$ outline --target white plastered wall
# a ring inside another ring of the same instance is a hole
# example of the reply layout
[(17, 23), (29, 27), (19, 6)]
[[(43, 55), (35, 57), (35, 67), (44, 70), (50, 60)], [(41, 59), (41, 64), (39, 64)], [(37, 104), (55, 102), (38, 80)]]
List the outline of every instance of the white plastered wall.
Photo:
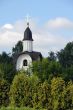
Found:
[(23, 42), (23, 53), (25, 51), (32, 52), (33, 50), (33, 41), (26, 40), (24, 41)]
[[(22, 69), (27, 70), (32, 63), (32, 60), (30, 56), (26, 54), (23, 54), (19, 56), (17, 60), (16, 66), (16, 70), (21, 70)], [(26, 60), (27, 60), (27, 66), (23, 66), (23, 61)]]

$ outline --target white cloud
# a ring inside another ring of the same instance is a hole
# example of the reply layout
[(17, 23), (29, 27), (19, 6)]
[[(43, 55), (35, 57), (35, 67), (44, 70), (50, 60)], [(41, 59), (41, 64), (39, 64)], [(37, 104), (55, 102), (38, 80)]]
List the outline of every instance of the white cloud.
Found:
[[(72, 35), (67, 38), (64, 36), (60, 34), (53, 34), (53, 32), (49, 32), (47, 29), (39, 27), (34, 20), (31, 20), (30, 23), (30, 27), (33, 34), (34, 43), (33, 41), (34, 47), (34, 51), (38, 51), (42, 52), (44, 56), (47, 56), (48, 52), (51, 51), (57, 51), (64, 47), (65, 46), (67, 42), (72, 41), (73, 39)], [(13, 24), (6, 25), (8, 24), (6, 24), (0, 28), (0, 52), (5, 51), (11, 52), (12, 47), (20, 40), (24, 39), (23, 38), (24, 31), (27, 26), (26, 27), (26, 22), (23, 20), (18, 20), (20, 21), (17, 21)], [(73, 23), (72, 25), (72, 22), (66, 19), (62, 19), (58, 18), (52, 22), (52, 20), (49, 21), (51, 27), (56, 28), (54, 27), (58, 28), (68, 26), (72, 27)]]
[(12, 24), (6, 24), (2, 26), (2, 29), (12, 30), (14, 28)]
[(33, 35), (34, 39), (34, 47), (36, 51), (40, 51), (44, 54), (42, 55), (47, 55), (49, 51), (53, 51), (56, 52), (63, 48), (65, 47), (63, 46), (65, 46), (67, 42), (69, 42), (70, 39), (72, 40), (72, 36), (71, 38), (68, 39), (67, 39), (63, 36), (57, 35), (53, 35), (52, 33), (44, 31), (44, 34), (43, 32), (41, 33), (40, 31), (40, 34), (35, 33), (37, 34)]
[(12, 48), (17, 42), (17, 41), (22, 39), (22, 35), (20, 33), (16, 32), (8, 31), (9, 30), (2, 32), (0, 32), (0, 52), (4, 51), (8, 51), (9, 52), (10, 50), (10, 53)]
[(69, 19), (62, 17), (57, 17), (57, 18), (47, 21), (49, 22), (45, 25), (47, 25), (47, 27), (56, 29), (61, 28), (73, 28), (73, 21), (70, 21)]

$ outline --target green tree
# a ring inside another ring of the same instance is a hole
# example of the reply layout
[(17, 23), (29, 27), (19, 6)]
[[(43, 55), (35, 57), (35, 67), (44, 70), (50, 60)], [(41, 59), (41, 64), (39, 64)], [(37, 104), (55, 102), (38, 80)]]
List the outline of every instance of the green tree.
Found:
[(51, 61), (56, 61), (56, 57), (55, 53), (51, 51), (52, 52), (48, 52), (49, 54), (48, 59)]
[(56, 77), (58, 78), (53, 78), (51, 81), (51, 91), (52, 105), (52, 109), (55, 110), (64, 110), (65, 104), (64, 98), (65, 94), (65, 84), (64, 80), (60, 77)]
[(48, 79), (48, 73), (49, 75), (48, 70), (49, 69), (48, 66), (49, 64), (48, 59), (44, 58), (42, 61), (41, 63), (41, 61), (33, 62), (33, 67), (32, 65), (33, 70), (33, 74), (37, 75), (41, 81), (45, 81), (43, 80)]
[(73, 110), (73, 82), (71, 81), (69, 81), (66, 87), (66, 91), (65, 100), (65, 109), (68, 110)]
[(0, 79), (3, 79), (4, 77), (4, 72), (1, 67), (1, 64), (0, 67)]
[(8, 56), (10, 55), (5, 52), (3, 52), (0, 56), (0, 71), (3, 71), (1, 72), (0, 73), (1, 74), (2, 72), (2, 75), (1, 76), (6, 80), (11, 83), (15, 74), (16, 70), (15, 72), (15, 66), (14, 68), (12, 56)]
[(8, 63), (4, 62), (6, 63), (1, 63), (0, 66), (0, 77), (2, 77), (10, 83), (11, 83), (13, 79), (15, 74), (16, 74), (16, 71), (13, 64), (9, 63)]
[(0, 55), (0, 63), (6, 63), (4, 62), (8, 63), (12, 63), (12, 58), (13, 57), (9, 56), (10, 55), (5, 52), (1, 52), (3, 53)]
[(60, 76), (62, 72), (62, 68), (59, 62), (54, 61), (50, 61), (46, 58), (45, 57), (42, 61), (41, 63), (41, 61), (35, 62), (33, 62), (33, 67), (32, 65), (33, 69), (33, 74), (36, 74), (39, 78), (41, 81), (50, 80), (51, 80), (53, 76)]
[(19, 74), (15, 76), (10, 89), (10, 99), (11, 105), (12, 105), (15, 106), (13, 105), (18, 106), (26, 106), (30, 105), (31, 99), (31, 87), (29, 79), (29, 77), (22, 72), (19, 73)]
[(23, 46), (22, 41), (18, 41), (16, 45), (14, 45), (16, 46), (12, 48), (12, 53), (14, 54), (22, 52), (23, 48)]
[(42, 83), (39, 83), (38, 87), (37, 85), (37, 93), (36, 91), (33, 95), (34, 99), (33, 98), (34, 103), (34, 107), (38, 109), (41, 108), (45, 108), (51, 110), (51, 97), (50, 86), (47, 81), (46, 81)]
[(0, 79), (0, 106), (8, 106), (9, 104), (9, 87), (10, 87), (7, 81), (3, 79)]
[(71, 67), (69, 66), (73, 65), (73, 42), (69, 42), (65, 47), (65, 48), (61, 50), (61, 51), (57, 53), (57, 58), (58, 56), (59, 61), (63, 67)]
[(73, 65), (71, 65), (71, 67), (66, 68), (62, 68), (62, 72), (61, 77), (67, 82), (71, 80), (73, 80)]

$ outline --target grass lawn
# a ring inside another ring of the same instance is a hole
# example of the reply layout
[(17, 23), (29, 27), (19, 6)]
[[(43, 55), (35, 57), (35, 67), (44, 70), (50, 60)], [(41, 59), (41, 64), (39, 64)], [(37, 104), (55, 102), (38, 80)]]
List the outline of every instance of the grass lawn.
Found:
[(47, 110), (45, 109), (37, 109), (25, 107), (18, 108), (16, 107), (6, 107), (8, 108), (3, 107), (1, 108), (0, 109), (1, 110)]

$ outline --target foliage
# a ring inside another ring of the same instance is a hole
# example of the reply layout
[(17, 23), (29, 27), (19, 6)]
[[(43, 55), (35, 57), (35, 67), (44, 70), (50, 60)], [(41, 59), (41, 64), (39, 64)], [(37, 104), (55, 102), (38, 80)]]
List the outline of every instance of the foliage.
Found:
[(0, 65), (0, 80), (4, 78), (4, 71), (2, 69)]
[(10, 55), (5, 52), (3, 52), (0, 56), (0, 63), (6, 63), (4, 62), (9, 63), (13, 62), (12, 61), (12, 57), (8, 56)]
[(48, 67), (49, 63), (47, 59), (43, 59), (41, 63), (41, 61), (35, 62), (33, 62), (33, 68), (32, 66), (33, 70), (33, 74), (36, 74), (39, 78), (41, 81), (45, 81), (43, 80), (48, 78), (48, 70), (49, 68)]
[[(38, 109), (44, 109), (42, 108), (49, 110), (65, 110), (69, 109), (72, 110), (73, 106), (73, 82), (71, 81), (67, 83), (65, 83), (65, 82), (61, 77), (57, 77), (57, 76), (52, 78), (50, 83), (46, 80), (42, 82), (40, 80), (37, 76), (33, 74), (34, 75), (28, 76), (25, 72), (21, 71), (16, 75), (15, 75), (14, 79), (10, 88), (9, 96), (10, 98), (10, 105), (13, 106), (23, 107), (26, 106)], [(5, 83), (6, 85), (6, 82)], [(4, 88), (4, 85), (3, 86)]]
[[(66, 44), (66, 47), (57, 54), (58, 60), (56, 60), (56, 56), (55, 56), (54, 52), (50, 52), (48, 58), (43, 58), (43, 60), (41, 61), (33, 62), (32, 67), (29, 68), (29, 69), (31, 73), (30, 75), (29, 71), (23, 72), (25, 71), (20, 71), (16, 72), (13, 64), (12, 57), (7, 54), (4, 51), (0, 56), (0, 106), (7, 106), (9, 103), (11, 107), (13, 106), (16, 107), (21, 107), (21, 108), (9, 108), (12, 109), (24, 109), (29, 110), (27, 109), (34, 110), (43, 110), (43, 108), (49, 110), (72, 110), (73, 108), (73, 53), (72, 55), (73, 49), (73, 42)], [(13, 51), (13, 53), (18, 53), (22, 51), (22, 46), (19, 50), (18, 48), (20, 44), (21, 43), (17, 43)], [(29, 107), (27, 108), (22, 108), (23, 107)], [(3, 108), (6, 109), (10, 109), (8, 108)], [(36, 109), (31, 109), (34, 108)], [(10, 85), (10, 89), (9, 87)], [(29, 108), (30, 107), (32, 108)]]
[(51, 61), (56, 61), (56, 56), (54, 52), (52, 51), (47, 53), (49, 53), (48, 59)]
[[(35, 108), (23, 107), (17, 108), (19, 107), (9, 107), (5, 108), (7, 107), (2, 107), (0, 110), (37, 110)], [(41, 110), (47, 110), (45, 109), (38, 109)]]
[(46, 80), (44, 83), (39, 83), (38, 87), (37, 87), (36, 91), (33, 95), (33, 100), (34, 104), (33, 102), (34, 105), (32, 105), (36, 108), (47, 108), (47, 109), (52, 107), (50, 107), (51, 105), (51, 101), (50, 90), (50, 86)]
[(31, 91), (31, 87), (29, 79), (29, 77), (23, 73), (20, 74), (16, 75), (12, 83), (10, 91), (10, 97), (11, 105), (19, 106), (23, 106), (32, 105), (30, 104), (31, 102), (31, 92), (28, 91)]
[(14, 54), (22, 52), (23, 48), (22, 41), (18, 41), (16, 45), (14, 45), (16, 46), (12, 48), (12, 53)]
[(73, 110), (73, 82), (71, 81), (69, 82), (68, 83), (68, 84), (66, 88), (65, 103), (65, 109), (67, 110), (68, 109)]
[(11, 83), (14, 77), (15, 73), (14, 65), (9, 63), (10, 64), (6, 63), (1, 63), (0, 66), (1, 72), (2, 70), (1, 75), (2, 73), (1, 77), (2, 77), (10, 83)]
[(61, 51), (57, 53), (58, 58), (61, 65), (66, 68), (71, 66), (72, 64), (73, 66), (73, 42), (69, 42), (65, 47), (65, 48), (61, 50)]
[(15, 69), (13, 64), (13, 60), (11, 56), (10, 56), (5, 52), (3, 52), (0, 56), (0, 77), (2, 77), (10, 83), (11, 83), (14, 77), (15, 73)]
[(2, 79), (0, 79), (0, 106), (8, 106), (9, 102), (9, 94), (8, 96), (9, 92), (9, 85), (6, 80)]
[(65, 104), (64, 98), (65, 94), (65, 84), (64, 80), (60, 77), (60, 79), (58, 76), (57, 78), (53, 78), (51, 81), (51, 94), (52, 102), (52, 106), (53, 110), (64, 110)]
[(45, 60), (45, 57), (42, 61), (41, 63), (41, 61), (35, 62), (33, 62), (33, 67), (32, 65), (33, 70), (33, 74), (36, 74), (39, 78), (41, 81), (49, 80), (50, 81), (51, 80), (53, 76), (59, 76), (62, 72), (62, 68), (59, 62), (55, 61), (50, 61), (46, 58)]
[(50, 96), (51, 95), (47, 93), (50, 91), (48, 84), (49, 83), (45, 81), (44, 83), (41, 83), (37, 76), (34, 75), (30, 76), (30, 77), (23, 73), (16, 75), (11, 86), (10, 93), (10, 97), (11, 105), (14, 106), (20, 106), (18, 107), (23, 106), (28, 106), (38, 108), (47, 108), (49, 103), (50, 103), (50, 100), (48, 99)]
[(73, 80), (73, 65), (70, 66), (72, 67), (62, 68), (62, 72), (61, 77), (67, 82), (71, 80)]

